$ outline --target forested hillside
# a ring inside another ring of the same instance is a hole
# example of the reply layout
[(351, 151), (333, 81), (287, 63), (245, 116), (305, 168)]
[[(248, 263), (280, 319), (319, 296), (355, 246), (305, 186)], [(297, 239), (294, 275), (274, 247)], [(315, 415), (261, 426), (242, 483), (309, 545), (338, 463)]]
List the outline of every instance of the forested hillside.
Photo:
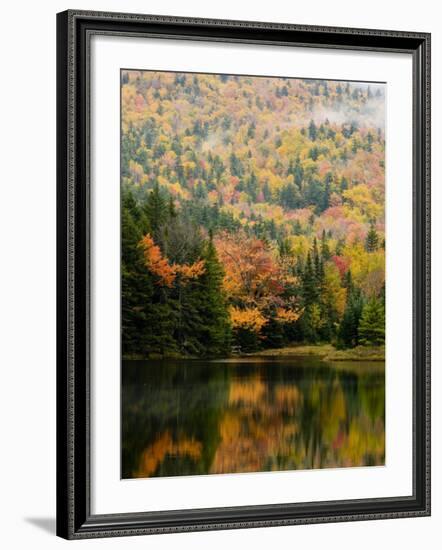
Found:
[(288, 345), (298, 342), (331, 342), (340, 348), (383, 344), (385, 331), (384, 138), (384, 88), (355, 83), (294, 79), (140, 71), (122, 71), (122, 132), (121, 167), (122, 189), (122, 325), (123, 356), (220, 356)]

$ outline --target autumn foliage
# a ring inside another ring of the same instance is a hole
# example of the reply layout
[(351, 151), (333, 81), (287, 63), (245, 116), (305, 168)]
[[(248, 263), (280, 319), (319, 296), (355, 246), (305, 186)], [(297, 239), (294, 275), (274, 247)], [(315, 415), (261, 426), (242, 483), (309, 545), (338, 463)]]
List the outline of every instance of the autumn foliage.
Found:
[(219, 256), (225, 268), (224, 288), (227, 294), (232, 298), (257, 307), (263, 307), (283, 291), (282, 273), (275, 253), (264, 245), (263, 241), (253, 237), (251, 238), (241, 231), (235, 234), (230, 234), (226, 232), (221, 233), (217, 236), (216, 245)]
[(155, 244), (152, 237), (147, 233), (140, 242), (143, 249), (146, 266), (150, 272), (158, 277), (158, 283), (167, 286), (171, 288), (176, 276), (176, 269), (163, 257), (159, 246)]
[(264, 325), (267, 323), (267, 320), (257, 307), (252, 308), (252, 307), (240, 309), (239, 307), (231, 306), (229, 310), (230, 316), (231, 321), (234, 328), (238, 328), (247, 329), (257, 333), (259, 333)]
[[(122, 188), (126, 198), (123, 202), (123, 346), (126, 354), (175, 353), (186, 355), (206, 355), (207, 331), (211, 331), (216, 353), (228, 355), (232, 349), (248, 351), (300, 342), (330, 342), (341, 347), (381, 342), (385, 318), (385, 265), (384, 188), (385, 154), (383, 86), (333, 81), (144, 71), (122, 71)], [(359, 325), (364, 317), (363, 338), (359, 339)], [(135, 342), (140, 331), (147, 336)]]
[(204, 264), (204, 260), (198, 260), (190, 265), (184, 264), (180, 265), (176, 264), (170, 264), (167, 258), (163, 257), (159, 246), (155, 244), (153, 239), (150, 234), (145, 234), (141, 240), (140, 244), (143, 250), (146, 266), (152, 274), (158, 277), (157, 284), (164, 285), (171, 288), (177, 276), (180, 275), (183, 283), (200, 277), (205, 271)]

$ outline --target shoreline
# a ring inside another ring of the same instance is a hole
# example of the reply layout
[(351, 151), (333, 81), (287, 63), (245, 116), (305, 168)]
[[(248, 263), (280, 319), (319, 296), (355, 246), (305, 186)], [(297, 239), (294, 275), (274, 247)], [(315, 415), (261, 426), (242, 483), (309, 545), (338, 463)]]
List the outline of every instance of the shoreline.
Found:
[(282, 348), (264, 350), (247, 354), (238, 355), (238, 357), (318, 357), (325, 361), (385, 361), (385, 346), (373, 347), (358, 346), (354, 348), (339, 350), (330, 344), (318, 344), (316, 345), (302, 345), (290, 346)]
[(131, 356), (122, 358), (123, 361), (140, 360), (144, 361), (155, 360), (186, 360), (233, 361), (244, 358), (278, 358), (301, 357), (317, 357), (324, 361), (351, 361), (355, 362), (362, 361), (385, 361), (385, 346), (374, 347), (358, 346), (354, 348), (339, 350), (330, 344), (318, 344), (302, 345), (297, 345), (280, 348), (261, 350), (256, 352), (235, 354), (229, 356), (216, 358), (217, 357), (206, 358), (202, 357), (182, 356), (178, 354), (168, 355), (153, 354), (150, 356)]

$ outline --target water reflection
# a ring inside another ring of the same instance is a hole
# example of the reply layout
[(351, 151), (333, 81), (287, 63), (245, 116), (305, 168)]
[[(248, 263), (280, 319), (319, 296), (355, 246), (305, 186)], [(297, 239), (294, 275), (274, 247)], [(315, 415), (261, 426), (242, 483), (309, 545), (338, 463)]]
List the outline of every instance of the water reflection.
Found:
[(385, 408), (384, 367), (381, 363), (344, 363), (328, 364), (314, 358), (254, 360), (232, 362), (173, 361), (162, 362), (124, 361), (123, 366), (122, 423), (122, 478), (247, 472), (378, 465), (384, 464), (385, 450), (384, 415)]

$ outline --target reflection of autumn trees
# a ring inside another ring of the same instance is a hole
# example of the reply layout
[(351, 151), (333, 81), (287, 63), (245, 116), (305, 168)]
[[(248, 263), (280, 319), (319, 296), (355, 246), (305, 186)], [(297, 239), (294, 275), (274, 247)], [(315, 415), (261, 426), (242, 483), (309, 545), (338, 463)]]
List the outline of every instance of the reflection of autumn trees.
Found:
[[(159, 362), (146, 363), (140, 362), (125, 362), (123, 372), (122, 415), (122, 473), (124, 478), (132, 477), (137, 472), (152, 472), (148, 475), (186, 475), (207, 473), (213, 458), (219, 438), (218, 425), (227, 398), (229, 371), (221, 368), (209, 369), (207, 363), (194, 363), (186, 364), (170, 360), (166, 364)], [(148, 460), (151, 453), (157, 458), (153, 461)], [(191, 447), (193, 452), (187, 452)], [(198, 455), (196, 449), (201, 449)]]
[[(243, 366), (228, 382), (223, 376), (217, 380), (224, 380), (222, 386), (211, 384), (211, 391), (224, 388), (221, 394), (215, 392), (216, 410), (205, 399), (210, 395), (204, 391), (204, 401), (198, 398), (187, 412), (182, 402), (174, 415), (173, 396), (162, 393), (158, 394), (172, 402), (171, 413), (158, 429), (151, 432), (147, 445), (140, 448), (131, 475), (138, 477), (200, 473), (225, 473), (374, 465), (383, 464), (385, 451), (383, 378), (372, 374), (357, 374), (324, 368), (319, 373), (307, 365), (293, 380), (289, 369), (273, 364), (264, 368)], [(190, 392), (202, 396), (196, 385)], [(136, 414), (143, 416), (143, 410), (137, 407)], [(203, 407), (199, 413), (194, 407)]]
[(314, 384), (308, 392), (302, 393), (296, 385), (276, 385), (272, 388), (257, 378), (249, 381), (231, 384), (229, 396), (229, 409), (221, 421), (220, 426), (221, 439), (210, 472), (215, 473), (258, 471), (274, 469), (295, 469), (382, 464), (384, 456), (384, 437), (383, 418), (372, 422), (366, 413), (359, 414), (357, 418), (349, 419), (345, 395), (338, 379), (334, 381), (329, 392), (321, 382)]
[(272, 458), (290, 453), (291, 443), (298, 429), (295, 415), (287, 419), (288, 414), (293, 415), (297, 404), (301, 398), (296, 386), (276, 386), (270, 396), (268, 384), (263, 383), (258, 375), (245, 382), (231, 382), (227, 411), (220, 422), (220, 441), (209, 473), (247, 472), (269, 469), (268, 465)]
[[(385, 436), (383, 423), (376, 421), (373, 430), (373, 426), (365, 416), (362, 421), (362, 425), (353, 421), (350, 425), (347, 436), (342, 443), (340, 451), (344, 458), (342, 466), (351, 466), (356, 464), (369, 465), (383, 464), (385, 452), (385, 445), (384, 440)], [(367, 457), (365, 462), (361, 462)], [(368, 448), (371, 451), (367, 452)]]
[(133, 473), (133, 477), (137, 478), (148, 477), (152, 476), (156, 471), (161, 462), (168, 456), (180, 457), (187, 456), (193, 460), (200, 459), (202, 444), (192, 439), (180, 439), (175, 442), (167, 431), (155, 440), (153, 444), (147, 447), (142, 453), (139, 463), (139, 469)]

